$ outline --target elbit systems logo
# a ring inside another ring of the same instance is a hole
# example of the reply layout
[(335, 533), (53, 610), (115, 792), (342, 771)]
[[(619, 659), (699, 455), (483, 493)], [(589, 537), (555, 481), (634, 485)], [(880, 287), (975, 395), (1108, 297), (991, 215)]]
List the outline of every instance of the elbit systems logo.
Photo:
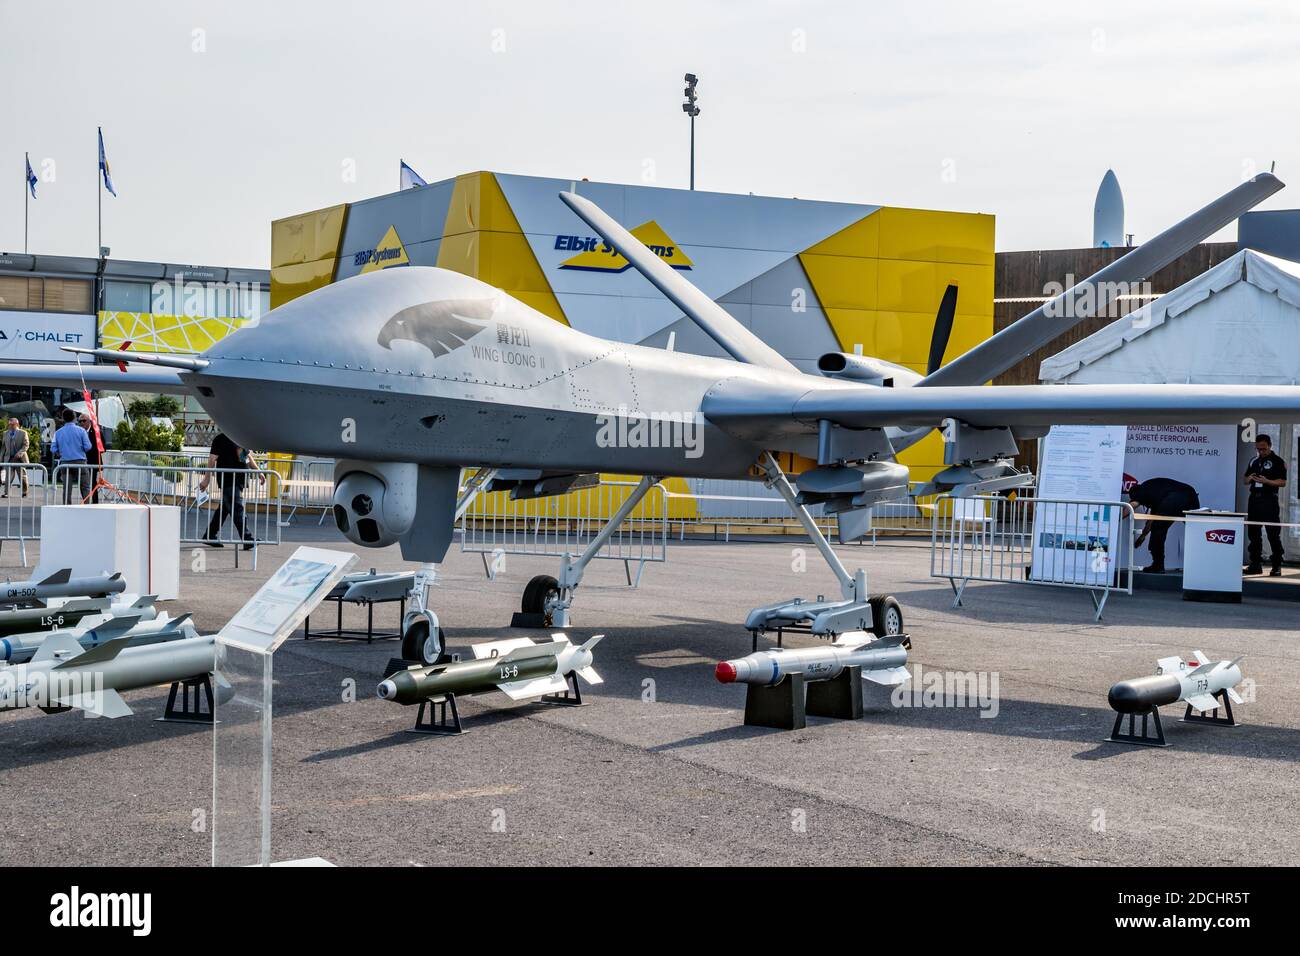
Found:
[(390, 226), (380, 243), (374, 248), (360, 251), (354, 254), (354, 265), (361, 267), (361, 273), (364, 274), (391, 267), (409, 265), (409, 260), (403, 244), (394, 227)]
[[(597, 238), (572, 235), (556, 236), (555, 249), (573, 251), (579, 253), (560, 264), (559, 268), (573, 270), (612, 273), (620, 273), (630, 268), (630, 263), (610, 245)], [(631, 230), (631, 235), (675, 269), (686, 271), (693, 268), (693, 262), (653, 219)]]
[(1213, 529), (1205, 532), (1207, 542), (1231, 545), (1235, 543), (1236, 533), (1234, 529)]

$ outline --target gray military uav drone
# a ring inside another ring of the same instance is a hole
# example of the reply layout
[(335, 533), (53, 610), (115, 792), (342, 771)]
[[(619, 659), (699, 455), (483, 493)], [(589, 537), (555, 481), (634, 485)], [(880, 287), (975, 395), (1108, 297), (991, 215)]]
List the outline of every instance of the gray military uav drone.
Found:
[[(820, 357), (817, 375), (801, 372), (586, 198), (568, 191), (560, 199), (719, 345), (731, 358), (697, 356), (603, 339), (568, 328), (475, 278), (437, 268), (407, 266), (349, 278), (285, 303), (195, 357), (74, 349), (104, 361), (47, 367), (0, 365), (0, 380), (191, 392), (224, 431), (241, 445), (335, 458), (333, 510), (338, 528), (355, 544), (377, 548), (399, 543), (404, 559), (421, 563), (404, 629), (404, 656), (434, 663), (444, 649), (429, 590), (453, 537), (456, 519), (479, 489), (509, 489), (516, 499), (561, 494), (607, 471), (644, 476), (580, 556), (564, 555), (558, 577), (537, 576), (524, 591), (523, 609), (564, 627), (587, 564), (661, 476), (743, 478), (757, 474), (787, 502), (839, 580), (841, 600), (789, 601), (755, 609), (745, 624), (753, 632), (800, 624), (825, 637), (858, 629), (900, 634), (902, 613), (894, 599), (868, 593), (864, 571), (849, 573), (807, 511), (813, 503), (836, 515), (843, 541), (862, 536), (872, 505), (908, 494), (908, 471), (894, 457), (936, 428), (944, 428), (946, 466), (924, 490), (980, 493), (1015, 487), (1026, 480), (1011, 464), (1016, 439), (1042, 435), (1053, 424), (1237, 422), (1245, 417), (1284, 418), (1300, 413), (1300, 387), (1172, 385), (986, 386), (987, 382), (1111, 301), (1116, 288), (1148, 277), (1282, 187), (1274, 176), (1264, 173), (1241, 185), (949, 363), (942, 364), (956, 303), (955, 288), (943, 296), (926, 376), (872, 357), (835, 353)], [(675, 412), (701, 430), (691, 446), (601, 441), (611, 419), (671, 418)], [(794, 452), (817, 463), (795, 476), (782, 473), (775, 452)], [(461, 491), (461, 468), (479, 469)]]

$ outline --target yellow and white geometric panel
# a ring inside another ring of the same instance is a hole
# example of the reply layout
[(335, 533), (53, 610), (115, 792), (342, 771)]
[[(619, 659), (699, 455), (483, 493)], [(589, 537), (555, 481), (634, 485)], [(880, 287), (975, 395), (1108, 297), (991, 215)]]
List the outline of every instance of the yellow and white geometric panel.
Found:
[(237, 317), (218, 317), (157, 314), (115, 311), (101, 311), (99, 315), (99, 334), (101, 347), (115, 349), (125, 342), (130, 341), (129, 351), (159, 353), (194, 354), (204, 351), (220, 340), (246, 323), (248, 319)]

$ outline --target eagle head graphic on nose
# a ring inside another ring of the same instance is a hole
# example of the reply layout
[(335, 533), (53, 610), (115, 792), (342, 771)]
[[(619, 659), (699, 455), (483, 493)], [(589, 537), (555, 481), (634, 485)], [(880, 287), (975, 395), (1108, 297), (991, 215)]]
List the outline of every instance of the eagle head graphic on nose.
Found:
[(493, 302), (491, 298), (445, 300), (419, 304), (402, 310), (390, 318), (380, 330), (377, 340), (379, 345), (391, 350), (393, 341), (397, 339), (411, 340), (427, 348), (435, 358), (449, 353), (486, 328), (493, 314)]

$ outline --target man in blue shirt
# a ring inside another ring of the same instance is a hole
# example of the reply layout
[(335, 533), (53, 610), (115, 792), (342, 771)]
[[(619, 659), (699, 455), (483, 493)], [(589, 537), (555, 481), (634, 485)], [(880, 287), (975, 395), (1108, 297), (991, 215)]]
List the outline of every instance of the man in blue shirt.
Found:
[[(76, 423), (73, 411), (65, 408), (62, 417), (64, 423), (55, 433), (52, 444), (52, 453), (58, 464), (70, 466), (62, 471), (64, 487), (63, 503), (81, 503), (90, 495), (90, 470), (86, 465), (91, 445), (87, 431)], [(76, 482), (80, 493), (75, 502), (72, 501), (72, 487)]]

